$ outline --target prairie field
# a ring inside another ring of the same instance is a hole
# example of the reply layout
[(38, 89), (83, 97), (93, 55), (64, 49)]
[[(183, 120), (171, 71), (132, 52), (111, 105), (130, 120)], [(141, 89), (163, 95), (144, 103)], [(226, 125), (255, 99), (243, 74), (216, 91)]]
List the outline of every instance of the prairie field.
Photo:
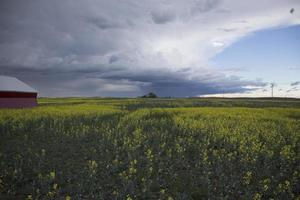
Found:
[(191, 99), (120, 99), (98, 98), (40, 98), (38, 107), (30, 109), (0, 109), (0, 199), (90, 199), (124, 199), (128, 200), (139, 199), (164, 199), (168, 200), (189, 199), (300, 199), (300, 99), (219, 99), (215, 98)]

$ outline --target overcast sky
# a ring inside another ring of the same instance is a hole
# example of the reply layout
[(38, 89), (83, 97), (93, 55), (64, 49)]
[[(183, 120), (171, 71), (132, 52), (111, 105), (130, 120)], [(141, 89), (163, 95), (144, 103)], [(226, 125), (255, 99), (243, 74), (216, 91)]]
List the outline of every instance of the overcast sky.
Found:
[(299, 97), (300, 81), (300, 42), (299, 38), (300, 28), (300, 0), (254, 0), (250, 1), (232, 0), (63, 0), (0, 0), (0, 74), (15, 76), (38, 90), (40, 96), (137, 96), (152, 91), (161, 96), (169, 96), (180, 97), (206, 95), (258, 96), (269, 95), (269, 83), (276, 82), (277, 95)]

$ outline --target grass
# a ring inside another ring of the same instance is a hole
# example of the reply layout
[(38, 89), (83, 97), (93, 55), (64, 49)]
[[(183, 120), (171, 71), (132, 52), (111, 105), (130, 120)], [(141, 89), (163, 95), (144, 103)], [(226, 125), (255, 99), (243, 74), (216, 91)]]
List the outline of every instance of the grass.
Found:
[(289, 199), (296, 199), (300, 194), (300, 152), (300, 101), (296, 99), (137, 99), (66, 98), (62, 99), (53, 99), (41, 98), (38, 107), (32, 109), (0, 110), (0, 194), (2, 199), (140, 199)]

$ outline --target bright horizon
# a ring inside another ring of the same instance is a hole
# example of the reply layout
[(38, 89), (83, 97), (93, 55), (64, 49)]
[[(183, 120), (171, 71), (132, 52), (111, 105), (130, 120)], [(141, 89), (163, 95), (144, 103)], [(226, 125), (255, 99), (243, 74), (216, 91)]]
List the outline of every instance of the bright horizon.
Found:
[(134, 97), (143, 95), (151, 91), (161, 96), (184, 97), (200, 96), (205, 97), (271, 97), (270, 83), (274, 83), (274, 97), (289, 97), (300, 98), (300, 0), (257, 0), (249, 2), (222, 0), (152, 1), (148, 0), (140, 1), (133, 0), (125, 1), (113, 0), (108, 2), (103, 0), (45, 1), (30, 0), (25, 2), (14, 0), (5, 0), (0, 2), (0, 74), (18, 78), (37, 90), (42, 97), (87, 97), (91, 96), (114, 97)]

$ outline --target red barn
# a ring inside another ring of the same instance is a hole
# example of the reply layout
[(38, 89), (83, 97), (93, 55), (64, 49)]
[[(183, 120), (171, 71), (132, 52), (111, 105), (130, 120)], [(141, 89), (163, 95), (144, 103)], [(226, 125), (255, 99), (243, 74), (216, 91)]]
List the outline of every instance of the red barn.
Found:
[(37, 91), (18, 79), (13, 77), (5, 76), (0, 76), (0, 108), (18, 108), (33, 107), (37, 106)]

